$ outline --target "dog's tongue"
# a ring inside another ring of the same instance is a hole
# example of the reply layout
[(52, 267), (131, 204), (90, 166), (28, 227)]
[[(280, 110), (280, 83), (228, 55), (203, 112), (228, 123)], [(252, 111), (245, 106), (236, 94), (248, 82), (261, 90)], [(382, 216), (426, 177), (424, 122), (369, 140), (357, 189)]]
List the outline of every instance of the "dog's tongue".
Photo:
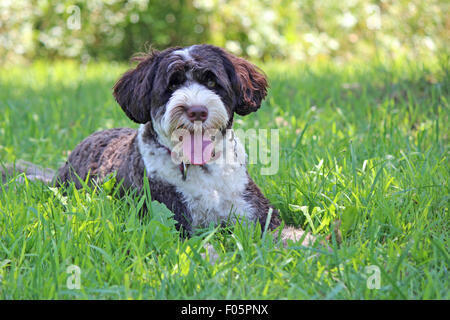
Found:
[(209, 138), (202, 135), (198, 133), (191, 133), (189, 137), (184, 137), (183, 142), (183, 153), (186, 158), (189, 159), (190, 164), (197, 165), (203, 165), (207, 163), (212, 157), (213, 148), (214, 146), (212, 142)]

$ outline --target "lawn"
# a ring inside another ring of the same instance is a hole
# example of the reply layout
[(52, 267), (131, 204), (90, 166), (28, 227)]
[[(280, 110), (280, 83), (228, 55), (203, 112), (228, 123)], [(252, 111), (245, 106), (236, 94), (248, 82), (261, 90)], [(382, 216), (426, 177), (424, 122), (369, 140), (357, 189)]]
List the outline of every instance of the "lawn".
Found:
[[(285, 249), (268, 233), (263, 236), (260, 228), (239, 223), (226, 230), (207, 228), (188, 240), (178, 236), (170, 211), (153, 201), (150, 214), (140, 222), (137, 212), (148, 197), (140, 199), (131, 194), (121, 199), (114, 197), (113, 180), (107, 181), (97, 188), (57, 190), (36, 182), (17, 183), (13, 176), (0, 188), (0, 299), (328, 299), (449, 299), (449, 221), (448, 215), (450, 170), (448, 153), (450, 78), (448, 60), (408, 61), (339, 64), (326, 62), (295, 66), (277, 63), (263, 65), (271, 85), (268, 97), (259, 112), (236, 119), (235, 128), (279, 129), (281, 150), (279, 171), (273, 175), (261, 175), (259, 164), (249, 166), (250, 172), (265, 194), (280, 211), (285, 222), (299, 225), (321, 236), (329, 235), (335, 221), (340, 218), (343, 240), (340, 246), (333, 242), (334, 252), (326, 252), (319, 247), (305, 248), (293, 243)], [(36, 62), (27, 66), (1, 68), (0, 73), (0, 162), (5, 163), (23, 159), (56, 169), (67, 157), (67, 153), (88, 135), (98, 130), (116, 127), (136, 127), (113, 100), (111, 87), (128, 65), (96, 62), (83, 67), (71, 62)], [(211, 243), (219, 254), (219, 260), (212, 265), (204, 255), (204, 243)], [(70, 272), (72, 264), (79, 268), (80, 289), (71, 289), (73, 276)]]

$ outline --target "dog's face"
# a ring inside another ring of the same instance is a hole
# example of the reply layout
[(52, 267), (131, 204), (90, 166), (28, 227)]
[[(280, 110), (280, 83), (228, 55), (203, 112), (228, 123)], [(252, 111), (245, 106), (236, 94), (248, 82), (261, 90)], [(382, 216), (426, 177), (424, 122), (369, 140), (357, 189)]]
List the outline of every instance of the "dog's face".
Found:
[(171, 138), (174, 131), (181, 129), (194, 132), (194, 125), (200, 124), (203, 130), (213, 129), (221, 131), (232, 126), (234, 112), (240, 115), (246, 115), (257, 110), (260, 106), (267, 93), (267, 82), (265, 77), (254, 65), (243, 59), (233, 55), (220, 48), (209, 45), (196, 45), (186, 48), (170, 48), (160, 52), (154, 52), (137, 60), (141, 61), (135, 69), (129, 71), (114, 85), (114, 95), (117, 101), (129, 118), (138, 123), (146, 123), (150, 121), (161, 142), (171, 149)]

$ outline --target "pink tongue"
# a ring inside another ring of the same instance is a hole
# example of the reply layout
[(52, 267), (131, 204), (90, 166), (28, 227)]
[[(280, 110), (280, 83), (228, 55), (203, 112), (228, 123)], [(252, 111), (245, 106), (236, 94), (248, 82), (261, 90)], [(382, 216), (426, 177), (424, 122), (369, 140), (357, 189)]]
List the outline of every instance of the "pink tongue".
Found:
[(190, 164), (197, 165), (203, 165), (209, 161), (212, 157), (212, 152), (214, 148), (212, 141), (208, 138), (202, 135), (197, 133), (195, 134), (191, 133), (190, 136), (183, 137), (183, 156), (189, 160)]

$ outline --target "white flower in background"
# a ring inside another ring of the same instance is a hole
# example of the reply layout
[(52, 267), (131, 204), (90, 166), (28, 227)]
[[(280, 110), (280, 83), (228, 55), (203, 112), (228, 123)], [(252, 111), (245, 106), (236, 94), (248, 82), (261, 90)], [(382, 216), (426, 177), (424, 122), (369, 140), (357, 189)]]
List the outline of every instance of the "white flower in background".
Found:
[(208, 10), (209, 11), (213, 9), (215, 5), (215, 1), (213, 0), (194, 0), (193, 3), (194, 7), (200, 9)]
[(316, 36), (312, 33), (306, 33), (303, 38), (304, 38), (304, 41), (310, 44), (314, 45), (317, 41), (318, 40)]
[(139, 14), (135, 13), (132, 13), (130, 16), (130, 22), (134, 24), (138, 22), (139, 22)]
[(275, 20), (276, 16), (274, 11), (272, 10), (264, 10), (264, 11), (262, 15), (262, 19), (267, 23), (271, 23)]
[(366, 7), (366, 11), (369, 15), (367, 19), (366, 18), (366, 23), (367, 27), (371, 30), (376, 30), (381, 29), (382, 22), (381, 21), (381, 14), (379, 6), (375, 5), (369, 5)]
[(430, 50), (433, 51), (436, 49), (436, 46), (433, 40), (429, 37), (425, 37), (423, 40), (424, 45)]
[(252, 20), (249, 16), (245, 15), (241, 15), (241, 22), (244, 27), (249, 28), (252, 26)]
[(82, 41), (78, 39), (73, 39), (75, 40), (71, 41), (70, 46), (68, 47), (64, 50), (63, 51), (64, 54), (70, 57), (74, 57), (79, 55), (81, 52), (83, 47), (83, 43)]
[(58, 37), (62, 36), (63, 32), (63, 30), (60, 26), (56, 26), (50, 29), (50, 35), (54, 37)]
[(335, 50), (339, 49), (340, 45), (338, 41), (336, 39), (330, 38), (327, 44), (328, 46), (331, 50)]
[(261, 55), (261, 53), (257, 46), (253, 45), (249, 45), (246, 50), (248, 55), (252, 57), (260, 57)]
[(242, 50), (240, 45), (239, 42), (231, 40), (230, 40), (225, 43), (225, 48), (232, 53), (236, 54), (238, 55), (242, 53)]
[(357, 21), (358, 21), (356, 17), (351, 13), (350, 12), (346, 12), (338, 18), (338, 21), (341, 26), (349, 29), (356, 25)]
[(257, 43), (263, 40), (260, 33), (252, 29), (252, 30), (249, 31), (248, 36), (249, 40), (253, 43)]

